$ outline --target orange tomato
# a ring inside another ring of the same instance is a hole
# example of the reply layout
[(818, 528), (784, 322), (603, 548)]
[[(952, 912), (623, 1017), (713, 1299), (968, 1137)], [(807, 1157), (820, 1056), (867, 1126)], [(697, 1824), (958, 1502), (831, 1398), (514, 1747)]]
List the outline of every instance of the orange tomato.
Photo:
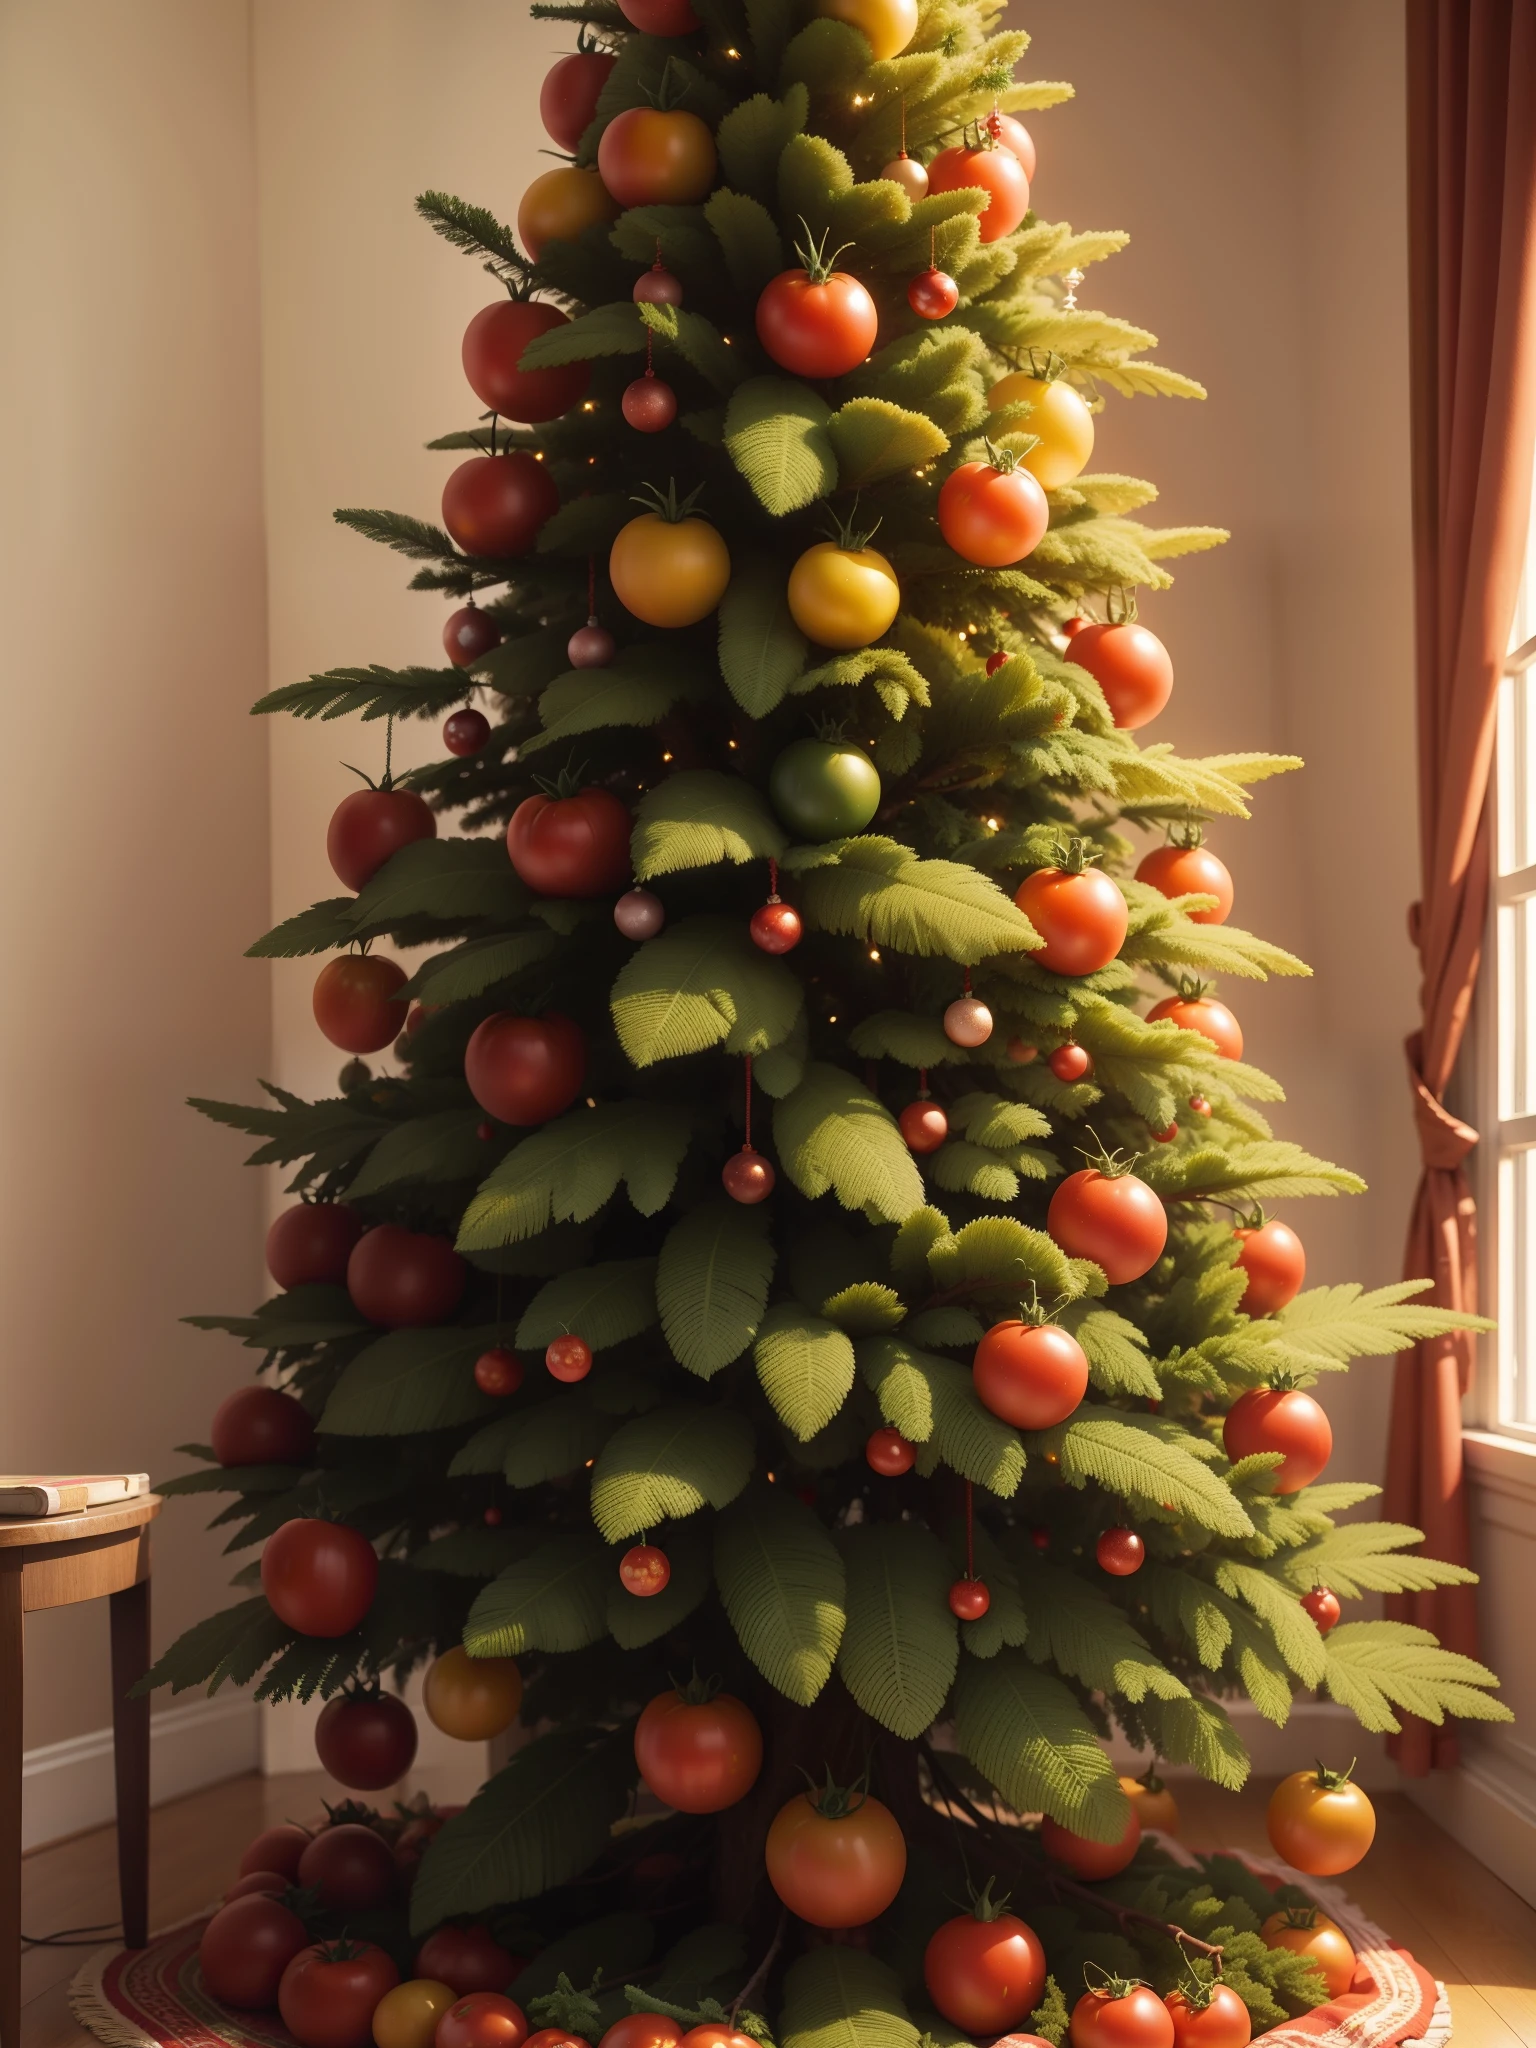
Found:
[(1331, 1876), (1350, 1870), (1359, 1863), (1372, 1845), (1376, 1824), (1374, 1810), (1365, 1792), (1344, 1774), (1319, 1768), (1299, 1771), (1285, 1778), (1272, 1794), (1267, 1811), (1267, 1828), (1272, 1845), (1283, 1859), (1308, 1875)]
[(638, 515), (623, 527), (613, 543), (608, 567), (614, 592), (633, 615), (656, 627), (684, 627), (705, 618), (717, 605), (730, 579), (730, 558), (725, 542), (713, 524), (694, 516), (671, 522), (655, 512)]
[(819, 16), (841, 20), (862, 32), (869, 43), (874, 61), (884, 61), (899, 54), (910, 43), (918, 24), (918, 0), (817, 0), (815, 11)]
[(1136, 878), (1170, 898), (1196, 893), (1216, 898), (1213, 908), (1188, 911), (1191, 922), (1214, 925), (1223, 924), (1231, 911), (1234, 895), (1233, 878), (1223, 862), (1205, 847), (1168, 844), (1147, 854), (1136, 868)]
[(596, 170), (563, 165), (540, 174), (526, 190), (518, 207), (517, 235), (530, 259), (536, 262), (549, 242), (574, 240), (589, 226), (614, 220), (620, 210)]
[(715, 142), (707, 126), (698, 116), (687, 111), (638, 106), (620, 113), (605, 128), (598, 147), (598, 172), (609, 193), (624, 208), (654, 204), (695, 204), (706, 197), (714, 180), (717, 161)]
[(1119, 1779), (1120, 1786), (1129, 1799), (1143, 1829), (1155, 1829), (1177, 1837), (1179, 1823), (1179, 1810), (1173, 1794), (1161, 1780), (1153, 1777), (1150, 1782), (1122, 1775)]
[(863, 1926), (886, 1910), (898, 1893), (906, 1870), (907, 1848), (899, 1823), (881, 1801), (867, 1795), (845, 1813), (824, 1813), (811, 1794), (801, 1793), (782, 1807), (769, 1829), (764, 1852), (770, 1883), (788, 1909), (814, 1926), (835, 1929)]
[(1338, 1997), (1348, 1990), (1357, 1966), (1355, 1952), (1347, 1938), (1334, 1922), (1315, 1908), (1283, 1910), (1268, 1917), (1260, 1928), (1261, 1937), (1268, 1947), (1286, 1949), (1313, 1961), (1320, 1971), (1330, 1996)]
[(426, 1673), (422, 1701), (433, 1724), (456, 1740), (485, 1741), (504, 1731), (515, 1719), (521, 1702), (522, 1682), (516, 1662), (510, 1658), (473, 1658), (458, 1644), (438, 1657)]

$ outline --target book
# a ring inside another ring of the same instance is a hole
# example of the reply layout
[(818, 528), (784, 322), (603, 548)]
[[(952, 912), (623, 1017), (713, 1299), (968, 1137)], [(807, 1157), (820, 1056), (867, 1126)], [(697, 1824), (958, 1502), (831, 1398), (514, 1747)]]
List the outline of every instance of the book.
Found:
[(148, 1473), (128, 1473), (81, 1475), (16, 1475), (0, 1473), (0, 1517), (35, 1518), (82, 1511), (87, 1507), (114, 1503), (138, 1497), (150, 1490)]

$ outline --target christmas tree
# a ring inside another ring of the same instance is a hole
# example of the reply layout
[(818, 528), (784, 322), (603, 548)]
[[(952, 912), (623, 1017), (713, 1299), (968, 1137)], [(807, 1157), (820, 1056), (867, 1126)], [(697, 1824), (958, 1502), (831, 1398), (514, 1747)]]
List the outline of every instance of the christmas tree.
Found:
[[(1303, 1288), (1302, 1242), (1263, 1205), (1361, 1191), (1357, 1178), (1273, 1133), (1278, 1084), (1243, 1060), (1240, 1024), (1210, 981), (1307, 971), (1231, 921), (1233, 880), (1202, 834), (1230, 843), (1255, 785), (1300, 763), (1259, 753), (1189, 760), (1146, 736), (1175, 677), (1134, 602), (1222, 533), (1145, 524), (1153, 484), (1089, 468), (1098, 423), (1130, 397), (1202, 398), (1131, 323), (1076, 303), (1084, 275), (1126, 240), (1036, 218), (1025, 113), (1071, 90), (1014, 80), (1028, 43), (987, 0), (823, 0), (563, 0), (532, 12), (582, 25), (540, 100), (563, 160), (522, 195), (515, 232), (479, 205), (428, 192), (420, 214), (496, 281), (463, 343), (474, 423), (452, 433), (441, 525), (394, 511), (336, 515), (416, 563), (412, 587), (452, 598), (444, 668), (337, 669), (274, 691), (257, 710), (364, 721), (382, 772), (336, 811), (328, 851), (347, 893), (300, 911), (250, 949), (266, 959), (321, 955), (316, 1024), (351, 1056), (330, 1099), (196, 1104), (293, 1176), (268, 1251), (279, 1292), (248, 1315), (194, 1317), (262, 1353), (262, 1379), (220, 1409), (202, 1469), (165, 1490), (227, 1493), (242, 1597), (173, 1646), (154, 1678), (329, 1701), (321, 1757), (362, 1790), (394, 1782), (415, 1748), (408, 1712), (376, 1686), (429, 1662), (428, 1711), (451, 1733), (539, 1730), (429, 1842), (391, 1941), (474, 1917), (528, 1962), (512, 1995), (578, 2036), (639, 2011), (807, 2040), (851, 2019), (872, 2048), (1004, 2030), (923, 1947), (972, 1890), (1011, 1891), (1056, 1979), (1006, 2016), (1058, 2040), (1087, 1968), (1210, 1985), (1214, 1956), (1261, 2025), (1324, 1995), (1308, 1960), (1259, 1936), (1275, 1898), (1230, 1858), (1183, 1864), (1137, 1837), (1149, 1792), (1118, 1777), (1108, 1735), (1235, 1789), (1249, 1763), (1224, 1702), (1243, 1698), (1278, 1725), (1315, 1688), (1380, 1733), (1403, 1713), (1503, 1718), (1490, 1673), (1400, 1623), (1340, 1620), (1340, 1600), (1455, 1581), (1406, 1527), (1337, 1518), (1377, 1489), (1331, 1479), (1318, 1377), (1455, 1324), (1404, 1286)], [(440, 764), (391, 779), (391, 721), (448, 715)]]

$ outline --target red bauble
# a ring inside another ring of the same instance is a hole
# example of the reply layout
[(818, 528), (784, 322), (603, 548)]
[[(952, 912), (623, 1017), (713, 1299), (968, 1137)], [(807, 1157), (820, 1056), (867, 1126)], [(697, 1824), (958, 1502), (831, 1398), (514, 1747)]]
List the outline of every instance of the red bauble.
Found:
[(1237, 1305), (1242, 1312), (1255, 1317), (1274, 1313), (1288, 1305), (1297, 1295), (1305, 1279), (1306, 1254), (1298, 1235), (1280, 1221), (1268, 1221), (1255, 1228), (1240, 1227), (1233, 1233), (1242, 1245), (1235, 1264), (1247, 1274), (1247, 1285)]
[(1054, 1076), (1063, 1083), (1071, 1084), (1090, 1077), (1093, 1072), (1093, 1058), (1085, 1048), (1073, 1042), (1069, 1041), (1051, 1051), (1047, 1063)]
[(803, 933), (803, 924), (798, 912), (790, 905), (773, 896), (753, 914), (750, 924), (750, 932), (753, 942), (763, 951), (776, 955), (787, 953), (800, 943)]
[(446, 621), (443, 632), (443, 644), (451, 663), (462, 668), (470, 668), (502, 642), (502, 630), (490, 613), (470, 603), (453, 612)]
[(655, 1545), (637, 1544), (626, 1551), (619, 1564), (619, 1577), (626, 1590), (636, 1597), (649, 1598), (661, 1593), (670, 1581), (671, 1573), (670, 1562), (665, 1553)]
[(379, 1051), (390, 1045), (403, 1028), (409, 1005), (397, 995), (408, 979), (398, 963), (381, 955), (345, 954), (328, 962), (315, 981), (312, 997), (313, 1016), (326, 1039), (354, 1055)]
[(733, 1200), (744, 1205), (754, 1205), (764, 1200), (771, 1194), (776, 1183), (776, 1173), (771, 1163), (753, 1148), (745, 1146), (725, 1163), (721, 1175), (722, 1185)]
[(448, 752), (457, 757), (467, 757), (478, 753), (490, 737), (491, 729), (489, 720), (477, 709), (470, 707), (452, 713), (445, 722), (442, 735), (444, 745)]
[(542, 896), (586, 898), (626, 888), (631, 875), (630, 838), (632, 819), (626, 806), (611, 791), (592, 786), (568, 797), (530, 796), (520, 803), (507, 826), (508, 855), (520, 879)]
[(643, 33), (658, 36), (675, 36), (691, 33), (700, 27), (700, 22), (688, 0), (620, 0), (620, 11), (631, 25)]
[(351, 1208), (341, 1203), (302, 1202), (282, 1212), (269, 1227), (265, 1248), (266, 1262), (272, 1278), (283, 1289), (312, 1284), (343, 1284), (348, 1256), (362, 1229), (361, 1220)]
[(312, 1839), (299, 1863), (299, 1885), (318, 1890), (321, 1906), (338, 1911), (369, 1911), (387, 1903), (395, 1891), (398, 1875), (391, 1846), (372, 1827), (350, 1822), (323, 1829)]
[(1338, 1597), (1327, 1587), (1320, 1585), (1304, 1595), (1300, 1603), (1303, 1609), (1313, 1621), (1321, 1634), (1326, 1635), (1341, 1620), (1342, 1610)]
[(1178, 1136), (1179, 1127), (1176, 1121), (1171, 1121), (1167, 1125), (1159, 1129), (1152, 1130), (1151, 1135), (1157, 1143), (1170, 1143)]
[(924, 1155), (934, 1152), (944, 1143), (949, 1131), (947, 1116), (941, 1107), (932, 1101), (920, 1099), (905, 1106), (899, 1114), (898, 1124), (908, 1148), (915, 1154)]
[(993, 1028), (992, 1014), (986, 1004), (970, 995), (953, 1000), (945, 1010), (942, 1021), (945, 1034), (951, 1042), (968, 1049), (979, 1047), (990, 1038)]
[(896, 1428), (884, 1427), (874, 1431), (867, 1440), (865, 1450), (866, 1461), (874, 1472), (887, 1477), (900, 1476), (912, 1469), (916, 1460), (916, 1448)]
[(273, 1897), (256, 1895), (234, 1899), (212, 1917), (199, 1940), (198, 1959), (205, 1988), (220, 2004), (238, 2009), (267, 2010), (276, 2005), (278, 1988), (287, 1965), (309, 1945), (310, 1937), (301, 1920)]
[(625, 387), (621, 400), (621, 408), (624, 418), (631, 427), (646, 433), (660, 432), (672, 423), (677, 413), (677, 398), (672, 388), (652, 371), (648, 371)]
[(578, 1334), (566, 1333), (553, 1338), (546, 1348), (545, 1357), (546, 1370), (556, 1379), (565, 1383), (574, 1383), (584, 1379), (590, 1373), (593, 1361), (593, 1351), (588, 1342)]
[(447, 1239), (427, 1233), (414, 1233), (398, 1225), (384, 1224), (369, 1230), (359, 1241), (348, 1262), (346, 1285), (354, 1305), (367, 1320), (386, 1328), (428, 1327), (447, 1321), (458, 1308), (467, 1280), (467, 1266)]
[(910, 280), (907, 290), (908, 303), (913, 312), (926, 320), (940, 320), (954, 309), (959, 300), (959, 288), (954, 279), (936, 268), (931, 267)]
[(983, 1580), (973, 1577), (965, 1577), (954, 1582), (948, 1590), (947, 1599), (951, 1612), (962, 1621), (975, 1621), (984, 1616), (990, 1609), (990, 1592)]
[(579, 362), (552, 368), (522, 369), (517, 366), (524, 351), (535, 339), (569, 323), (569, 316), (548, 303), (505, 299), (484, 308), (471, 321), (463, 336), (462, 359), (466, 378), (479, 399), (492, 412), (521, 423), (543, 423), (565, 414), (585, 396), (590, 379), (589, 364)]
[(1010, 652), (1003, 650), (995, 650), (987, 659), (985, 666), (985, 671), (988, 676), (995, 674), (1004, 666), (1011, 657)]
[(378, 1581), (378, 1558), (367, 1538), (349, 1525), (300, 1517), (282, 1524), (267, 1540), (261, 1558), (260, 1575), (263, 1592), (277, 1617), (300, 1634), (328, 1638), (349, 1634), (369, 1610)]
[(465, 1078), (477, 1103), (499, 1121), (518, 1127), (541, 1125), (569, 1108), (581, 1091), (586, 1075), (586, 1038), (578, 1025), (558, 1012), (547, 1012), (535, 1018), (499, 1012), (481, 1022), (470, 1037), (464, 1056)]
[(1069, 660), (1091, 673), (1100, 685), (1117, 727), (1129, 730), (1139, 729), (1158, 715), (1171, 695), (1174, 679), (1172, 662), (1162, 642), (1146, 628), (1134, 622), (1086, 624), (1071, 637)]
[(1228, 1457), (1235, 1463), (1248, 1456), (1271, 1452), (1284, 1453), (1283, 1461), (1272, 1474), (1275, 1492), (1286, 1496), (1310, 1484), (1324, 1470), (1332, 1451), (1332, 1430), (1326, 1413), (1311, 1395), (1296, 1389), (1259, 1388), (1243, 1394), (1227, 1413), (1223, 1426), (1223, 1441)]
[(1141, 1537), (1133, 1531), (1118, 1527), (1104, 1531), (1098, 1538), (1095, 1549), (1096, 1559), (1101, 1569), (1115, 1576), (1122, 1577), (1131, 1575), (1140, 1569), (1145, 1557), (1145, 1546)]
[(973, 1385), (983, 1405), (1001, 1419), (1023, 1430), (1043, 1430), (1067, 1419), (1081, 1403), (1089, 1383), (1089, 1362), (1077, 1340), (1067, 1331), (1053, 1324), (1036, 1325), (1014, 1319), (991, 1325), (976, 1348), (972, 1363)]
[(632, 290), (633, 303), (677, 306), (683, 303), (683, 288), (680, 280), (658, 258), (652, 267), (637, 279)]
[(272, 1387), (251, 1384), (228, 1395), (215, 1412), (210, 1429), (210, 1444), (217, 1462), (225, 1468), (265, 1465), (305, 1465), (310, 1460), (314, 1439), (314, 1423), (302, 1404), (292, 1395)]
[(486, 1395), (497, 1398), (505, 1398), (517, 1392), (522, 1384), (523, 1372), (520, 1360), (510, 1350), (499, 1346), (488, 1349), (476, 1359), (473, 1374), (476, 1386)]
[(613, 916), (615, 927), (626, 937), (639, 942), (649, 940), (663, 929), (665, 922), (665, 907), (655, 893), (637, 886), (618, 898), (614, 906)]
[(1056, 1187), (1047, 1210), (1047, 1230), (1068, 1256), (1088, 1259), (1101, 1266), (1112, 1285), (1126, 1285), (1150, 1271), (1165, 1250), (1168, 1225), (1167, 1212), (1155, 1191), (1133, 1174), (1083, 1168), (1069, 1176)]
[(500, 455), (478, 455), (470, 458), (452, 472), (443, 491), (441, 520), (452, 538), (467, 554), (484, 557), (520, 557), (532, 551), (541, 527), (559, 506), (558, 490), (546, 465), (523, 449)]
[(540, 89), (539, 108), (541, 119), (552, 140), (564, 151), (575, 152), (587, 127), (595, 119), (598, 99), (617, 59), (612, 53), (594, 49), (581, 49), (558, 60), (546, 76)]
[(397, 1783), (411, 1766), (417, 1751), (417, 1727), (411, 1709), (396, 1694), (333, 1697), (324, 1707), (315, 1728), (316, 1753), (323, 1768), (340, 1783), (352, 1790), (375, 1791)]
[(1212, 1108), (1207, 1098), (1200, 1094), (1194, 1094), (1189, 1099), (1189, 1107), (1192, 1112), (1208, 1118), (1212, 1113)]
[(421, 796), (412, 790), (397, 788), (356, 790), (342, 800), (331, 817), (327, 833), (327, 855), (334, 872), (347, 887), (359, 892), (373, 875), (404, 845), (436, 836), (436, 818)]
[(567, 656), (574, 669), (602, 668), (610, 664), (617, 649), (613, 635), (592, 616), (572, 634), (567, 644)]

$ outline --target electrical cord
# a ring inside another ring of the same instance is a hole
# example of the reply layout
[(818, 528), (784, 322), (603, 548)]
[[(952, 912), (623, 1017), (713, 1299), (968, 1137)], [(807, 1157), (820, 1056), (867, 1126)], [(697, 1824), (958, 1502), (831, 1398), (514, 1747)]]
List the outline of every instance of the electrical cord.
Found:
[(43, 1936), (31, 1936), (23, 1932), (20, 1937), (23, 1948), (53, 1947), (82, 1947), (99, 1945), (102, 1937), (120, 1932), (120, 1921), (106, 1922), (58, 1930)]

